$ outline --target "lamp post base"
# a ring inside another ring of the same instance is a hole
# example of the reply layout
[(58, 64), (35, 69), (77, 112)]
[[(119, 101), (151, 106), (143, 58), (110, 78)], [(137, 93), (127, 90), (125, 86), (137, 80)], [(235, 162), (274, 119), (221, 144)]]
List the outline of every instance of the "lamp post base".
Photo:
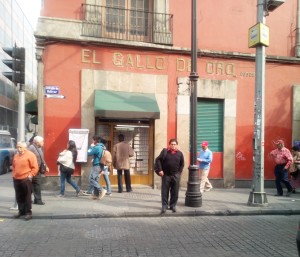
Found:
[(198, 171), (198, 166), (196, 165), (190, 165), (189, 168), (189, 175), (187, 185), (187, 189), (185, 201), (185, 206), (192, 207), (198, 207), (202, 206), (202, 195), (200, 191), (200, 187)]
[(250, 192), (249, 198), (248, 201), (248, 206), (259, 207), (264, 207), (268, 206), (268, 204), (267, 197), (265, 192)]

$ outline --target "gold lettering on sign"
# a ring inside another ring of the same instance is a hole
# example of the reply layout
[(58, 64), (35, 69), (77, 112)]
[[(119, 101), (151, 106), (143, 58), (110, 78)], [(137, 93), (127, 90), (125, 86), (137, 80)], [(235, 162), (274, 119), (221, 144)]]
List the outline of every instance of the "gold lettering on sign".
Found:
[(211, 74), (214, 75), (214, 74), (218, 75), (222, 75), (227, 74), (225, 75), (236, 77), (235, 68), (235, 64), (233, 63), (215, 62), (207, 62), (206, 65), (206, 70), (207, 74)]
[(207, 62), (206, 67), (206, 72), (209, 74), (213, 74), (214, 72), (214, 64), (211, 62)]
[(223, 75), (224, 67), (224, 63), (223, 62), (220, 62), (216, 63), (216, 74), (219, 75)]
[(179, 71), (185, 71), (185, 60), (181, 58), (177, 58), (176, 61), (176, 70)]
[(85, 63), (101, 64), (101, 62), (97, 60), (96, 59), (96, 51), (94, 50), (92, 51), (88, 49), (82, 49), (82, 62)]
[(129, 55), (128, 53), (127, 58), (126, 66), (129, 66), (134, 67), (132, 57), (130, 53)]
[(136, 58), (136, 67), (139, 68), (144, 68), (144, 66), (140, 64), (141, 59), (140, 61), (140, 55), (137, 55)]
[(117, 52), (113, 54), (113, 56), (112, 60), (114, 65), (119, 66), (123, 66), (123, 55), (120, 53)]
[(91, 54), (91, 50), (87, 49), (82, 49), (82, 56), (81, 56), (83, 64), (84, 63), (90, 63)]
[(160, 70), (164, 70), (165, 68), (164, 64), (165, 62), (165, 58), (163, 57), (156, 57), (156, 61), (155, 65), (156, 69)]
[(232, 75), (230, 76), (236, 77), (235, 70), (235, 64), (233, 63), (229, 63), (227, 64), (226, 65), (226, 69), (225, 71), (226, 75)]
[(101, 62), (96, 60), (96, 52), (97, 51), (93, 50), (93, 63), (96, 64), (101, 64)]

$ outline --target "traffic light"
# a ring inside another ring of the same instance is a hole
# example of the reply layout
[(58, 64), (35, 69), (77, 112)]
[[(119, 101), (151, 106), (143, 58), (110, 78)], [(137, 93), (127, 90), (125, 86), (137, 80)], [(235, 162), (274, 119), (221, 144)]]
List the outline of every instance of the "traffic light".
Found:
[(23, 47), (15, 47), (17, 46), (10, 48), (2, 48), (4, 52), (8, 54), (13, 59), (4, 59), (2, 62), (12, 70), (11, 72), (2, 72), (4, 76), (16, 84), (19, 83), (24, 85), (25, 83), (25, 48)]

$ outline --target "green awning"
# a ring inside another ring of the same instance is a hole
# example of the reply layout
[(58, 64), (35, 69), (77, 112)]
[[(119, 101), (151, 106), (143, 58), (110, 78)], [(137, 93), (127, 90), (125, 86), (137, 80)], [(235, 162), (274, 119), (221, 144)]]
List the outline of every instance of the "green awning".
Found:
[(32, 115), (36, 115), (38, 114), (37, 99), (34, 100), (25, 104), (25, 113), (31, 114)]
[(95, 116), (99, 117), (108, 118), (145, 119), (160, 119), (160, 111), (154, 94), (146, 93), (141, 93), (125, 92), (105, 90), (95, 90), (95, 101), (94, 106), (95, 112)]

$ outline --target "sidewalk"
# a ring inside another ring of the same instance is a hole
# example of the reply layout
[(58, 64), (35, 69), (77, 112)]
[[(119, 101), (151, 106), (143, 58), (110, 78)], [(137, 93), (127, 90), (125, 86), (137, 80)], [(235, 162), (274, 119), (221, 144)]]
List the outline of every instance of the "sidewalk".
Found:
[[(160, 216), (161, 205), (160, 190), (143, 187), (133, 186), (133, 192), (129, 193), (118, 193), (114, 187), (112, 196), (106, 196), (100, 200), (91, 200), (89, 196), (75, 196), (75, 192), (68, 184), (64, 198), (57, 198), (58, 191), (42, 191), (42, 198), (46, 205), (32, 205), (33, 217), (35, 219), (93, 218), (110, 217), (156, 217)], [(239, 188), (231, 189), (223, 189), (215, 188), (209, 192), (205, 192), (202, 196), (202, 207), (185, 207), (185, 197), (186, 189), (182, 188), (179, 194), (179, 200), (177, 206), (177, 213), (167, 212), (163, 216), (176, 216), (235, 215), (300, 215), (300, 193), (292, 194), (292, 197), (278, 197), (274, 196), (276, 189), (266, 189), (268, 203), (268, 207), (253, 207), (247, 205), (250, 189)], [(0, 219), (11, 218), (18, 211), (9, 209), (14, 204), (14, 191), (11, 179), (11, 173), (0, 176)]]

